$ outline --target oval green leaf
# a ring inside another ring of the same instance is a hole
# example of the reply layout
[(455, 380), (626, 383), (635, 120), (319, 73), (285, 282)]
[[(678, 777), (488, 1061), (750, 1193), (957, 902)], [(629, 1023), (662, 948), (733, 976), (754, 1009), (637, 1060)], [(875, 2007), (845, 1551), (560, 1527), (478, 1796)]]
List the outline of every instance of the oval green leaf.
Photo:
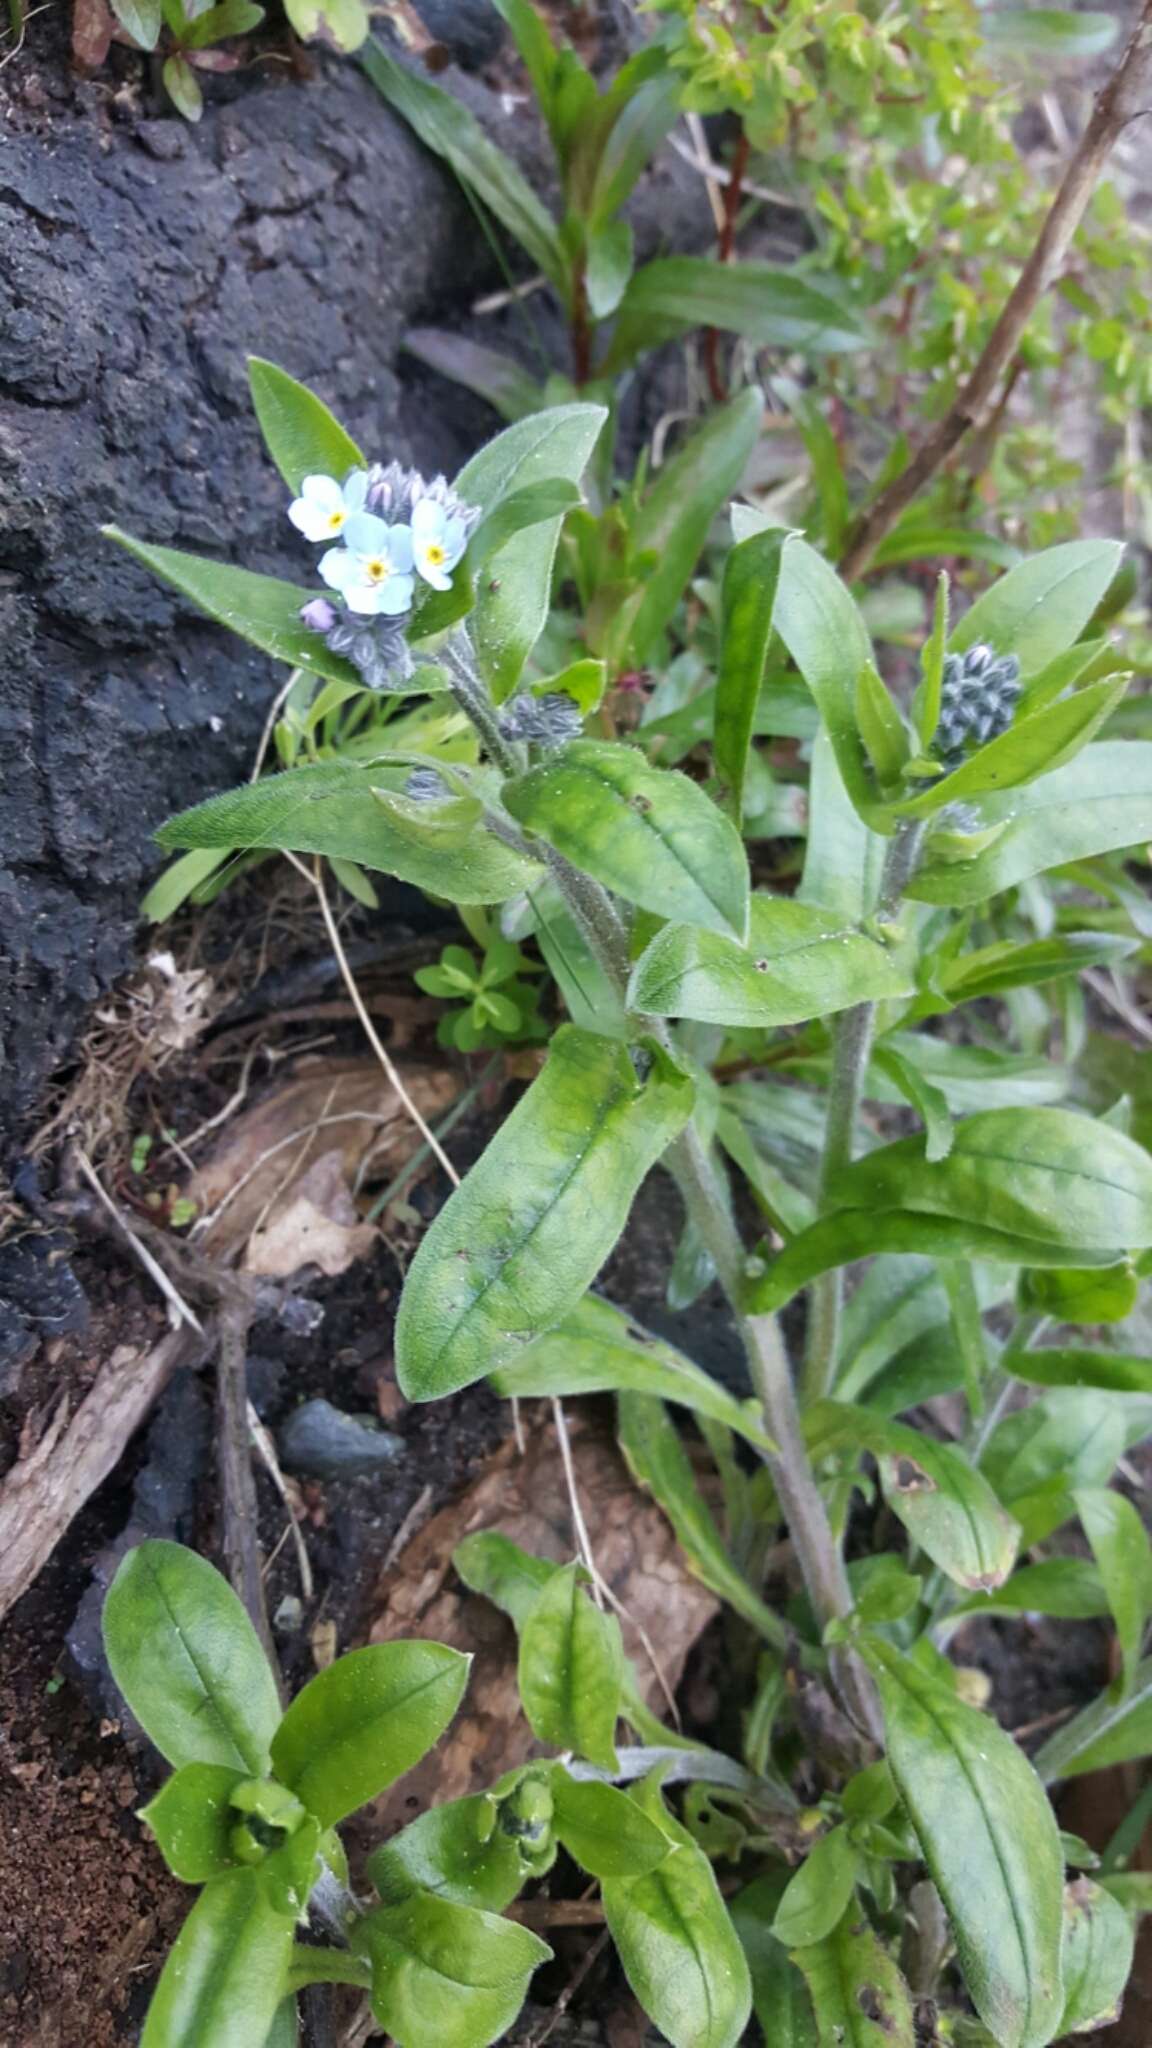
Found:
[(193, 1551), (168, 1541), (148, 1540), (126, 1553), (110, 1586), (103, 1612), (104, 1645), (113, 1677), (135, 1716), (158, 1750), (175, 1766), (199, 1762), (220, 1765), (258, 1777), (267, 1773), (271, 1740), (280, 1719), (280, 1704), (271, 1668), (241, 1601), (221, 1574)]
[(525, 1713), (538, 1739), (560, 1749), (571, 1750), (612, 1772), (617, 1766), (614, 1737), (623, 1680), (623, 1647), (618, 1619), (596, 1608), (581, 1582), (579, 1567), (575, 1563), (555, 1572), (544, 1586), (524, 1621), (519, 1644), (518, 1685)]
[(557, 1767), (552, 1776), (556, 1831), (567, 1850), (586, 1871), (600, 1879), (643, 1876), (656, 1867), (668, 1853), (668, 1835), (627, 1795), (611, 1785), (591, 1780), (577, 1781), (561, 1767)]
[(267, 1900), (255, 1869), (234, 1869), (207, 1883), (170, 1953), (150, 2005), (140, 2048), (248, 2048), (268, 2038), (284, 1993), (293, 1939), (293, 1918), (276, 1912)]
[(152, 1832), (169, 1868), (182, 1882), (202, 1884), (234, 1862), (228, 1836), (239, 1817), (230, 1803), (238, 1785), (246, 1781), (244, 1771), (217, 1764), (193, 1763), (180, 1767), (138, 1815)]
[(657, 915), (743, 937), (748, 925), (748, 864), (737, 831), (697, 785), (677, 771), (653, 768), (639, 748), (611, 742), (577, 741), (525, 776), (504, 785), (503, 800), (513, 817), (607, 887)]
[(808, 904), (755, 894), (751, 899), (748, 943), (742, 946), (725, 936), (684, 923), (671, 924), (658, 932), (634, 967), (629, 990), (631, 1005), (652, 1015), (679, 1016), (733, 1026), (769, 1027), (796, 1023), (844, 1009), (858, 1002), (907, 995), (915, 985), (911, 965), (895, 951), (835, 914)]
[(277, 1776), (326, 1829), (374, 1797), (411, 1768), (433, 1746), (451, 1722), (467, 1685), (469, 1659), (457, 1650), (428, 1640), (375, 1645), (346, 1654), (311, 1680), (287, 1710), (272, 1741), (272, 1760)]
[(385, 1904), (395, 1905), (414, 1892), (423, 1891), (468, 1906), (500, 1913), (518, 1895), (527, 1875), (516, 1841), (498, 1825), (496, 1803), (488, 1794), (477, 1794), (430, 1808), (368, 1858), (368, 1874)]
[(529, 1930), (503, 1918), (421, 1892), (395, 1906), (381, 1908), (358, 1922), (354, 1944), (371, 1962), (373, 1983), (370, 2001), (377, 2020), (405, 2048), (486, 2048), (511, 2026), (525, 1998), (532, 1972), (551, 1957), (551, 1951)]
[(782, 1877), (770, 1872), (742, 1889), (730, 1903), (731, 1918), (745, 1954), (751, 1977), (754, 2012), (766, 2040), (774, 2048), (821, 2048), (810, 1996), (803, 1976), (770, 1930), (782, 1889)]
[(773, 1919), (772, 1934), (786, 1949), (797, 1949), (825, 1939), (841, 1921), (854, 1895), (859, 1860), (845, 1826), (834, 1828), (815, 1843), (786, 1886)]
[(1130, 1499), (1107, 1487), (1085, 1487), (1073, 1492), (1074, 1504), (1095, 1559), (1115, 1625), (1122, 1663), (1123, 1681), (1120, 1690), (1127, 1693), (1135, 1684), (1146, 1624), (1152, 1602), (1152, 1546), (1139, 1512)]
[(1017, 654), (1025, 677), (1039, 671), (1081, 636), (1118, 571), (1124, 551), (1123, 543), (1104, 540), (1066, 542), (1021, 562), (996, 583), (970, 607), (951, 634), (950, 648), (961, 652), (982, 641), (999, 654)]
[(1131, 1972), (1135, 1945), (1135, 1930), (1124, 1906), (1090, 1878), (1082, 1876), (1066, 1887), (1064, 1957), (1065, 2006), (1059, 2030), (1060, 2037), (1105, 2028), (1119, 2017), (1122, 1996)]
[(929, 1869), (949, 1915), (967, 1987), (980, 2016), (1002, 2048), (1045, 2048), (1055, 2035), (1063, 2006), (1061, 1971), (1063, 1859), (1055, 1818), (1036, 1774), (1014, 1742), (990, 1718), (961, 1701), (951, 1689), (884, 1642), (871, 1641), (862, 1646), (877, 1683), (885, 1721), (888, 1760)]
[(323, 474), (341, 481), (350, 470), (365, 467), (364, 455), (325, 406), (310, 389), (267, 360), (253, 355), (248, 358), (250, 390), (259, 425), (269, 454), (291, 491), (298, 492), (306, 474)]
[(835, 2043), (843, 2048), (916, 2048), (912, 2000), (902, 1974), (861, 1912), (849, 1912), (824, 1942), (796, 1950), (794, 1958), (807, 1983), (815, 2013), (820, 2045)]
[(1019, 719), (1009, 730), (980, 748), (949, 775), (943, 776), (926, 791), (895, 806), (902, 816), (927, 817), (949, 803), (981, 797), (987, 793), (1021, 786), (1074, 760), (1096, 734), (1127, 690), (1129, 677), (1123, 674), (1091, 685), (1041, 711)]
[(694, 1086), (661, 1050), (653, 1048), (647, 1080), (639, 1081), (632, 1057), (623, 1047), (566, 1025), (555, 1034), (546, 1066), (428, 1231), (409, 1272), (396, 1325), (396, 1361), (401, 1386), (409, 1399), (435, 1399), (497, 1369), (540, 1333), (560, 1320), (580, 1300), (621, 1233), (637, 1186), (692, 1113)]

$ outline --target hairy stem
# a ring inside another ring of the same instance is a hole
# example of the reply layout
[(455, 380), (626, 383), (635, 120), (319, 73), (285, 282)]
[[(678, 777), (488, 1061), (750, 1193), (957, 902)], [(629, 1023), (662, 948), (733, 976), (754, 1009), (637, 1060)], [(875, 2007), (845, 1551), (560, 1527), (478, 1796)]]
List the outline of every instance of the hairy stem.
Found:
[(1116, 71), (1101, 93), (1048, 212), (1034, 248), (989, 337), (976, 366), (944, 416), (903, 469), (876, 497), (851, 532), (840, 567), (846, 581), (859, 576), (871, 561), (878, 546), (913, 501), (939, 473), (951, 454), (992, 402), (1002, 375), (1009, 371), (1038, 301), (1054, 284), (1108, 157), (1124, 128), (1139, 115), (1152, 71), (1152, 0), (1146, 0)]
[[(838, 1014), (833, 1027), (833, 1057), (818, 1192), (819, 1214), (827, 1210), (835, 1184), (854, 1154), (855, 1127), (872, 1050), (876, 1010), (875, 1002), (864, 1002)], [(817, 1400), (830, 1393), (838, 1360), (844, 1285), (843, 1268), (838, 1268), (816, 1280), (809, 1294), (808, 1335), (804, 1373), (804, 1400)], [(915, 869), (926, 830), (921, 821), (903, 821), (892, 837), (882, 874), (876, 914), (881, 920), (893, 917)]]

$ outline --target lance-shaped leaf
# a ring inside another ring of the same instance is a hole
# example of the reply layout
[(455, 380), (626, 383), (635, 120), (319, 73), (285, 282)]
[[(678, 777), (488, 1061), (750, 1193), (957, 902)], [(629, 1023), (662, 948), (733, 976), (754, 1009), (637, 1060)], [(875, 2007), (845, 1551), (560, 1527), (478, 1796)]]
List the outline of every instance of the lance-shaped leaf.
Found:
[(959, 653), (979, 643), (988, 643), (997, 654), (1016, 654), (1026, 677), (1043, 668), (1080, 637), (1119, 569), (1124, 544), (1101, 539), (1064, 543), (1018, 564), (977, 600), (962, 617), (951, 635), (950, 647)]
[(1152, 741), (1115, 741), (1092, 743), (1072, 762), (1022, 787), (984, 797), (979, 804), (983, 826), (1003, 825), (997, 837), (971, 860), (934, 862), (930, 855), (909, 884), (907, 893), (918, 900), (960, 906), (982, 904), (991, 896), (1037, 873), (1146, 841), (1152, 834)]
[(303, 588), (202, 556), (139, 541), (113, 525), (101, 529), (146, 568), (176, 589), (204, 614), (281, 662), (363, 689), (363, 679), (351, 663), (327, 649), (323, 636), (300, 624), (300, 609), (317, 595), (315, 589)]
[(775, 2048), (821, 2048), (810, 1996), (803, 1976), (770, 1929), (784, 1884), (784, 1876), (770, 1871), (737, 1893), (730, 1906), (732, 1921), (745, 1953), (751, 1976), (754, 2011), (766, 2040)]
[[(394, 875), (430, 892), (463, 903), (497, 903), (532, 886), (541, 871), (479, 828), (462, 844), (454, 843), (452, 829), (438, 833), (434, 816), (424, 826), (406, 821), (375, 793), (399, 790), (409, 771), (340, 763), (299, 767), (223, 793), (167, 821), (157, 836), (164, 846), (247, 850), (258, 847), (322, 854)], [(427, 805), (428, 813), (440, 812), (441, 805)]]
[(660, 1048), (644, 1048), (638, 1056), (649, 1071), (641, 1081), (632, 1054), (615, 1043), (565, 1025), (555, 1035), (547, 1064), (423, 1240), (405, 1284), (396, 1329), (397, 1371), (409, 1399), (436, 1398), (503, 1366), (530, 1341), (563, 1318), (581, 1298), (621, 1233), (637, 1186), (692, 1113), (694, 1084)]
[(605, 370), (618, 370), (636, 355), (699, 324), (736, 332), (764, 346), (809, 354), (842, 353), (866, 346), (869, 332), (845, 293), (826, 283), (798, 277), (796, 271), (753, 262), (727, 266), (701, 257), (677, 256), (654, 259), (636, 272), (622, 301)]
[(1055, 1387), (1091, 1387), (1123, 1393), (1152, 1394), (1152, 1358), (1079, 1348), (1046, 1347), (1035, 1351), (1011, 1352), (1004, 1361), (1007, 1370), (1028, 1384)]
[(208, 2043), (265, 2043), (285, 1991), (293, 1938), (293, 1916), (279, 1913), (269, 1904), (256, 1869), (237, 1869), (213, 1878), (205, 1887), (171, 1951), (151, 2003), (141, 2040), (141, 2048), (208, 2048)]
[(394, 1906), (382, 1907), (358, 1921), (354, 1945), (372, 1964), (371, 2006), (379, 2024), (405, 2048), (484, 2048), (507, 2032), (523, 2004), (532, 1974), (552, 1953), (530, 1930), (504, 1918), (421, 1892)]
[(1098, 1568), (1086, 1558), (1058, 1557), (1016, 1571), (991, 1597), (981, 1593), (958, 1603), (949, 1612), (942, 1626), (949, 1632), (972, 1616), (1041, 1613), (1065, 1619), (1092, 1619), (1108, 1614), (1109, 1605)]
[(816, 701), (849, 796), (860, 815), (876, 826), (888, 816), (884, 806), (879, 804), (856, 719), (857, 679), (874, 658), (868, 633), (854, 600), (829, 564), (802, 538), (791, 534), (783, 547), (773, 624)]
[(636, 1329), (622, 1313), (595, 1296), (589, 1296), (557, 1327), (538, 1339), (513, 1363), (491, 1377), (495, 1391), (508, 1398), (529, 1398), (629, 1391), (672, 1401), (715, 1419), (762, 1450), (773, 1448), (751, 1403), (739, 1403), (721, 1385), (666, 1342)]
[(774, 1937), (787, 1949), (796, 1949), (825, 1940), (842, 1919), (853, 1898), (860, 1860), (845, 1826), (836, 1827), (819, 1839), (791, 1877), (778, 1904), (772, 1926)]
[(1135, 1683), (1145, 1629), (1152, 1604), (1152, 1546), (1138, 1510), (1129, 1499), (1108, 1487), (1077, 1488), (1073, 1496), (1077, 1513), (1094, 1555), (1115, 1624), (1123, 1669), (1123, 1691), (1130, 1691)]
[(776, 1027), (826, 1015), (864, 1000), (879, 1000), (908, 994), (914, 986), (913, 968), (907, 957), (831, 912), (784, 898), (755, 895), (751, 899), (747, 945), (689, 923), (672, 923), (657, 933), (633, 969), (629, 993), (632, 1006), (653, 1015), (684, 1017), (732, 1026)]
[(638, 1483), (652, 1493), (674, 1528), (691, 1570), (777, 1648), (787, 1647), (787, 1632), (780, 1616), (765, 1604), (731, 1559), (708, 1506), (698, 1489), (684, 1444), (662, 1402), (641, 1394), (621, 1393), (618, 1404), (620, 1446)]
[(726, 791), (725, 800), (738, 827), (741, 821), (747, 760), (755, 725), (771, 630), (781, 552), (786, 535), (783, 531), (753, 536), (730, 549), (725, 566), (723, 585), (723, 631), (714, 718), (714, 763)]
[(1059, 1240), (1092, 1252), (1141, 1248), (1152, 1244), (1152, 1158), (1130, 1138), (1110, 1126), (1061, 1108), (988, 1110), (959, 1123), (947, 1158), (927, 1160), (923, 1140), (915, 1137), (879, 1149), (852, 1164), (836, 1178), (830, 1195), (835, 1207), (918, 1210), (1050, 1243)]
[[(1131, 934), (1085, 931), (1068, 933), (1022, 945), (1007, 940), (961, 955), (945, 966), (938, 977), (940, 988), (949, 1005), (969, 1001), (1021, 986), (1033, 986), (1096, 966), (1117, 964), (1139, 948), (1140, 939)], [(931, 997), (917, 1007), (916, 1014), (932, 1014), (935, 1006)]]
[(542, 386), (521, 364), (501, 352), (450, 331), (424, 327), (409, 329), (403, 337), (402, 348), (436, 371), (485, 399), (502, 418), (512, 423), (542, 407)]
[(341, 481), (349, 470), (365, 466), (365, 457), (326, 407), (312, 391), (272, 363), (255, 355), (248, 358), (250, 390), (259, 425), (269, 453), (291, 491), (298, 492), (305, 476), (319, 473)]
[[(479, 582), (475, 611), (470, 624), (481, 669), (498, 699), (511, 693), (546, 620), (550, 603), (553, 568), (563, 517), (553, 515), (516, 532), (489, 555)], [(473, 456), (456, 478), (454, 487), (462, 499), (488, 513), (501, 501), (541, 484), (579, 483), (608, 413), (601, 405), (577, 403), (542, 410), (510, 426)]]
[(915, 2048), (916, 2037), (911, 1996), (900, 1970), (861, 1912), (850, 1911), (824, 1942), (797, 1949), (793, 1959), (807, 1981), (821, 2044), (843, 2044), (843, 2048)]
[(698, 785), (677, 771), (654, 768), (639, 749), (622, 743), (576, 740), (550, 760), (504, 786), (503, 799), (513, 817), (607, 887), (658, 916), (679, 919), (743, 938), (748, 923), (748, 863), (736, 829)]
[(594, 1606), (580, 1579), (579, 1567), (575, 1563), (554, 1573), (542, 1589), (524, 1621), (519, 1646), (518, 1683), (523, 1708), (538, 1738), (556, 1748), (569, 1749), (612, 1772), (617, 1767), (613, 1733), (620, 1710), (624, 1660), (619, 1620)]
[(605, 1879), (601, 1885), (605, 1916), (629, 1985), (646, 2013), (674, 2048), (737, 2048), (751, 2011), (751, 1988), (747, 1964), (706, 1855), (666, 1810), (656, 1786), (649, 1781), (632, 1795), (655, 1822), (671, 1837), (667, 1854), (652, 1872), (642, 1877)]
[(967, 1589), (989, 1591), (1001, 1585), (1013, 1568), (1020, 1532), (1017, 1524), (1003, 1509), (987, 1480), (954, 1448), (930, 1438), (907, 1425), (878, 1416), (866, 1407), (832, 1401), (816, 1403), (806, 1418), (810, 1446), (817, 1457), (827, 1450), (857, 1447), (877, 1456), (885, 1498), (915, 1541), (950, 1578)]
[(1063, 2006), (1061, 1974), (1063, 1859), (1055, 1818), (1036, 1774), (1014, 1742), (990, 1718), (960, 1700), (951, 1688), (885, 1643), (873, 1639), (862, 1646), (881, 1695), (890, 1767), (951, 1923), (967, 1987), (980, 2016), (1002, 2048), (1045, 2048), (1055, 2035)]
[(198, 1762), (225, 1766), (258, 1776), (267, 1773), (270, 1744), (280, 1718), (280, 1704), (271, 1668), (241, 1601), (221, 1574), (195, 1552), (169, 1541), (149, 1540), (129, 1551), (119, 1566), (103, 1607), (104, 1644), (114, 1679), (136, 1717), (157, 1748), (175, 1767)]
[(1136, 1935), (1130, 1916), (1121, 1903), (1090, 1878), (1082, 1876), (1065, 1888), (1065, 1931), (1063, 1960), (1065, 1991), (1065, 2006), (1059, 2030), (1060, 2037), (1107, 2027), (1119, 2017), (1122, 1996), (1131, 1973)]
[(1105, 722), (1127, 689), (1129, 677), (1121, 674), (1083, 688), (1075, 694), (1018, 721), (997, 739), (986, 743), (950, 774), (942, 777), (927, 790), (894, 806), (902, 816), (927, 817), (950, 802), (965, 801), (996, 791), (1023, 785), (1074, 760)]
[(272, 1741), (272, 1760), (277, 1775), (324, 1827), (330, 1827), (375, 1796), (416, 1763), (441, 1736), (454, 1715), (465, 1690), (470, 1659), (450, 1647), (431, 1641), (378, 1644), (344, 1655), (312, 1679), (287, 1710)]
[(1047, 1741), (1036, 1754), (1036, 1768), (1045, 1784), (1152, 1755), (1152, 1657), (1138, 1666), (1130, 1691), (1122, 1698), (1108, 1690)]
[(767, 1313), (780, 1309), (817, 1276), (864, 1258), (886, 1254), (918, 1253), (937, 1259), (980, 1259), (1031, 1266), (1104, 1265), (1113, 1262), (1113, 1251), (1095, 1252), (1067, 1245), (1050, 1244), (970, 1221), (901, 1209), (845, 1209), (814, 1223), (794, 1237), (772, 1261), (766, 1274), (750, 1286), (749, 1303), (756, 1312)]

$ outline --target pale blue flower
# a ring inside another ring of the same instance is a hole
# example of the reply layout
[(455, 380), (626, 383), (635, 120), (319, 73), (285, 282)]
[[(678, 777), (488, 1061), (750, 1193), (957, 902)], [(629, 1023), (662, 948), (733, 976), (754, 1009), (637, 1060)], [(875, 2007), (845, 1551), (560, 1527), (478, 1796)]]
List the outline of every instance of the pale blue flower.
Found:
[(343, 534), (349, 519), (363, 510), (368, 486), (367, 471), (357, 470), (350, 473), (343, 484), (330, 476), (315, 474), (303, 477), (300, 494), (289, 507), (288, 517), (305, 538), (316, 543), (333, 541)]
[(414, 590), (412, 529), (405, 525), (391, 525), (374, 514), (359, 512), (348, 518), (344, 532), (346, 547), (329, 549), (320, 559), (319, 570), (326, 584), (341, 593), (349, 610), (358, 614), (396, 616), (410, 609)]
[(411, 524), (415, 568), (422, 578), (437, 590), (446, 591), (451, 587), (451, 572), (463, 555), (467, 540), (467, 524), (464, 518), (453, 512), (436, 498), (426, 496), (418, 499), (412, 507)]

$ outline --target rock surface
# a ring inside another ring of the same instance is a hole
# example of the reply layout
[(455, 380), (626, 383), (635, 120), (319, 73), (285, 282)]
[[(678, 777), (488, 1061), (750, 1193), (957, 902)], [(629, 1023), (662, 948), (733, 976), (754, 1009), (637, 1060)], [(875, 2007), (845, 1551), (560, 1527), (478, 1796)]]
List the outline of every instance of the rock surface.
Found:
[(378, 1427), (373, 1418), (345, 1413), (323, 1398), (314, 1398), (293, 1411), (277, 1432), (281, 1460), (288, 1470), (322, 1478), (344, 1478), (381, 1469), (403, 1455), (404, 1446), (400, 1438)]
[(28, 90), (0, 108), (0, 287), (0, 716), (6, 736), (0, 810), (0, 1135), (12, 1138), (32, 1114), (45, 1076), (67, 1052), (88, 1005), (132, 962), (139, 895), (159, 861), (150, 833), (165, 816), (244, 773), (279, 676), (274, 663), (199, 619), (98, 535), (105, 520), (151, 538), (301, 579), (310, 557), (284, 520), (284, 489), (263, 455), (246, 394), (245, 353), (264, 353), (314, 385), (373, 450), (455, 469), (478, 438), (470, 411), (461, 425), (403, 388), (393, 367), (403, 329), (474, 288), (488, 259), (453, 180), (412, 139), (354, 67), (331, 65), (304, 83), (262, 83), (190, 128), (173, 118), (119, 129), (75, 106), (28, 118)]

